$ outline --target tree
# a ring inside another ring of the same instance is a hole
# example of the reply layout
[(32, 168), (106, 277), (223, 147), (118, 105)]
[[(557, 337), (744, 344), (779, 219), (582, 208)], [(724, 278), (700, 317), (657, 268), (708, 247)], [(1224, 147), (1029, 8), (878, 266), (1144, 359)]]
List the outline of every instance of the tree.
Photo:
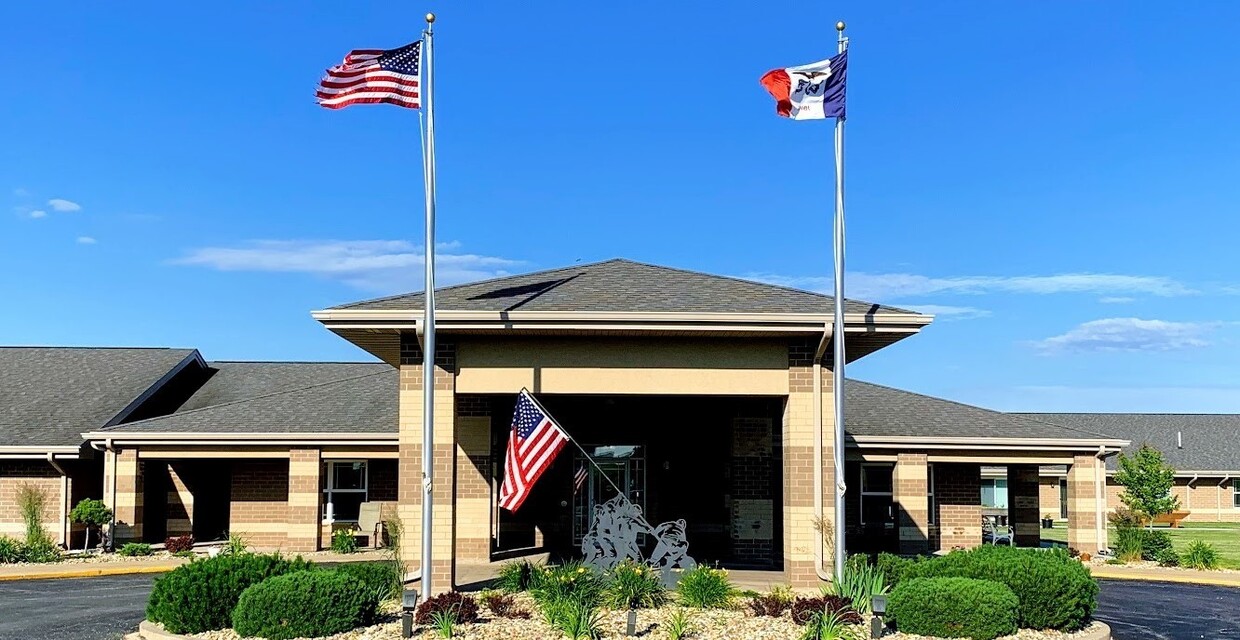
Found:
[(102, 500), (92, 499), (83, 499), (71, 510), (70, 517), (73, 522), (86, 525), (86, 532), (84, 550), (89, 549), (90, 532), (92, 528), (102, 531), (103, 526), (110, 523), (113, 516), (113, 513)]
[(1116, 482), (1124, 487), (1120, 497), (1124, 504), (1132, 511), (1143, 518), (1150, 526), (1155, 517), (1175, 511), (1180, 507), (1179, 498), (1172, 494), (1175, 472), (1174, 468), (1167, 464), (1160, 450), (1144, 442), (1131, 458), (1120, 453), (1118, 457), (1118, 469), (1114, 477)]

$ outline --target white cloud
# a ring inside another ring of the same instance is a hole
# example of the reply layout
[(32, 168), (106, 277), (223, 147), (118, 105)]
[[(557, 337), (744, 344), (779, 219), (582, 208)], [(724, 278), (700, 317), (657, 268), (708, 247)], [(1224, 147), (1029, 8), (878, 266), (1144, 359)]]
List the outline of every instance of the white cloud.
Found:
[(13, 195), (19, 198), (25, 198), (31, 195), (29, 191), (24, 188), (20, 187), (13, 189)]
[(95, 238), (88, 236), (79, 236), (75, 239), (78, 244), (91, 245), (98, 243)]
[[(174, 260), (173, 264), (205, 267), (222, 271), (302, 273), (339, 280), (357, 288), (381, 292), (407, 291), (421, 288), (424, 259), (422, 248), (405, 241), (392, 240), (337, 241), (289, 240), (250, 241), (234, 247), (207, 247), (191, 250), (184, 257)], [(437, 244), (436, 259), (437, 284), (448, 285), (506, 275), (508, 268), (520, 265), (520, 261), (497, 257), (456, 252), (460, 243), (450, 242)]]
[(32, 218), (37, 219), (46, 217), (46, 212), (42, 210), (33, 210), (28, 213), (29, 217)]
[(1107, 296), (1099, 299), (1098, 302), (1104, 304), (1124, 304), (1134, 302), (1137, 298), (1122, 296)]
[(974, 307), (928, 304), (922, 305), (891, 304), (893, 306), (935, 316), (943, 320), (962, 320), (979, 318), (991, 315), (989, 310)]
[(1072, 352), (1114, 352), (1169, 351), (1203, 347), (1209, 344), (1206, 338), (1220, 323), (1175, 322), (1134, 318), (1106, 318), (1083, 323), (1061, 335), (1051, 337), (1034, 343), (1035, 347), (1045, 354)]
[(57, 212), (75, 212), (79, 211), (83, 208), (77, 203), (69, 200), (57, 198), (53, 198), (47, 202), (48, 207)]
[[(1040, 276), (971, 276), (935, 277), (904, 273), (875, 274), (862, 272), (846, 273), (845, 287), (848, 297), (869, 300), (884, 300), (900, 297), (922, 296), (936, 294), (952, 294), (975, 295), (998, 293), (1051, 294), (1072, 293), (1109, 294), (1128, 294), (1137, 293), (1160, 296), (1181, 296), (1198, 292), (1173, 279), (1155, 276), (1139, 276), (1112, 274), (1067, 274)], [(800, 277), (771, 274), (749, 274), (749, 279), (824, 292), (832, 290), (833, 280), (829, 277)]]

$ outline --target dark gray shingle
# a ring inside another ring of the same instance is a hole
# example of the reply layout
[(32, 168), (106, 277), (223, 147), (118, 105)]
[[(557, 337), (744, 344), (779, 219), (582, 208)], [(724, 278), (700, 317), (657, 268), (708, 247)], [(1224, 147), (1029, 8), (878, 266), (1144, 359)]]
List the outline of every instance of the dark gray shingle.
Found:
[(81, 432), (102, 428), (180, 363), (196, 353), (191, 349), (138, 348), (7, 347), (0, 347), (0, 446), (65, 446), (82, 444)]
[[(1170, 465), (1180, 470), (1203, 471), (1240, 471), (1240, 414), (1145, 414), (1123, 413), (1023, 413), (1018, 415), (1076, 428), (1105, 431), (1133, 443), (1124, 451), (1129, 454), (1146, 442), (1161, 450)], [(1183, 448), (1177, 448), (1176, 433), (1181, 433)], [(1115, 468), (1114, 458), (1108, 460), (1109, 467)]]
[[(675, 312), (730, 313), (831, 313), (833, 302), (830, 296), (774, 285), (618, 259), (436, 289), (436, 307), (443, 310), (510, 311)], [(423, 294), (417, 292), (341, 305), (333, 309), (382, 310), (417, 310), (423, 307)], [(897, 313), (917, 315), (909, 311), (849, 299), (845, 310), (850, 313)]]
[(187, 400), (175, 411), (181, 412), (253, 398), (277, 392), (299, 389), (312, 385), (393, 370), (391, 366), (381, 363), (287, 362), (248, 362), (214, 361), (208, 363), (209, 379)]

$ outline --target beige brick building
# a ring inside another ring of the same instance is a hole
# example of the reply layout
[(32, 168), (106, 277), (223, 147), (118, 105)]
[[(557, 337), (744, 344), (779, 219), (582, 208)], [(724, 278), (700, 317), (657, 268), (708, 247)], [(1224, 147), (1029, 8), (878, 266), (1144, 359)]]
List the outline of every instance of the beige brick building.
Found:
[[(831, 530), (843, 526), (850, 551), (929, 552), (982, 544), (983, 469), (1002, 469), (1011, 503), (1005, 511), (1020, 544), (1038, 545), (1039, 467), (1064, 468), (1070, 543), (1084, 551), (1106, 547), (1101, 515), (1105, 461), (1127, 441), (1027, 417), (1010, 415), (849, 379), (845, 384), (846, 467), (840, 483), (832, 471), (832, 299), (819, 294), (621, 260), (612, 260), (437, 290), (433, 567), (437, 589), (454, 584), (458, 566), (536, 553), (577, 557), (594, 506), (610, 498), (616, 482), (652, 523), (684, 520), (690, 554), (700, 561), (777, 572), (794, 585), (811, 585), (829, 572)], [(421, 294), (412, 294), (356, 303), (313, 313), (322, 325), (381, 360), (375, 364), (210, 362), (188, 350), (140, 389), (129, 389), (128, 411), (74, 424), (75, 438), (62, 439), (95, 481), (89, 492), (116, 509), (115, 543), (188, 534), (203, 542), (238, 533), (257, 546), (301, 552), (326, 547), (334, 528), (356, 530), (363, 510), (402, 519), (409, 569), (420, 572), (422, 415)], [(581, 446), (565, 448), (516, 514), (500, 510), (496, 501), (515, 400), (520, 390), (529, 389)], [(931, 317), (878, 304), (847, 302), (846, 351), (851, 362), (920, 332)], [(13, 519), (13, 506), (2, 501), (10, 478), (69, 483), (69, 475), (50, 475), (47, 451), (0, 449), (0, 527)], [(843, 518), (833, 512), (835, 486), (846, 487)], [(588, 469), (580, 488), (574, 480), (578, 469)]]

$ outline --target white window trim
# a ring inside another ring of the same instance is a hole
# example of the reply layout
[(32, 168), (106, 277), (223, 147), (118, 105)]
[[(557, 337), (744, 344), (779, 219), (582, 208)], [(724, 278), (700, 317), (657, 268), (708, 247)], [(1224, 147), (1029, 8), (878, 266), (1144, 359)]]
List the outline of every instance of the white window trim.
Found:
[[(326, 462), (326, 484), (322, 491), (324, 503), (324, 517), (321, 524), (333, 524), (337, 522), (346, 523), (354, 523), (358, 520), (338, 520), (334, 518), (333, 493), (363, 493), (363, 502), (368, 501), (369, 473), (369, 465), (367, 460), (358, 459), (356, 460), (334, 460)], [(350, 465), (361, 462), (362, 468), (362, 489), (336, 489), (332, 487), (334, 481), (336, 465)]]
[[(860, 486), (861, 484), (860, 498), (862, 506), (859, 512), (859, 520), (861, 525), (866, 525), (864, 503), (866, 496), (884, 496), (894, 498), (894, 488), (895, 478), (894, 476), (895, 466), (889, 463), (862, 463), (861, 466)], [(866, 491), (866, 468), (883, 468), (892, 470), (892, 491)]]
[(1240, 509), (1240, 478), (1232, 478), (1233, 500), (1233, 508)]

